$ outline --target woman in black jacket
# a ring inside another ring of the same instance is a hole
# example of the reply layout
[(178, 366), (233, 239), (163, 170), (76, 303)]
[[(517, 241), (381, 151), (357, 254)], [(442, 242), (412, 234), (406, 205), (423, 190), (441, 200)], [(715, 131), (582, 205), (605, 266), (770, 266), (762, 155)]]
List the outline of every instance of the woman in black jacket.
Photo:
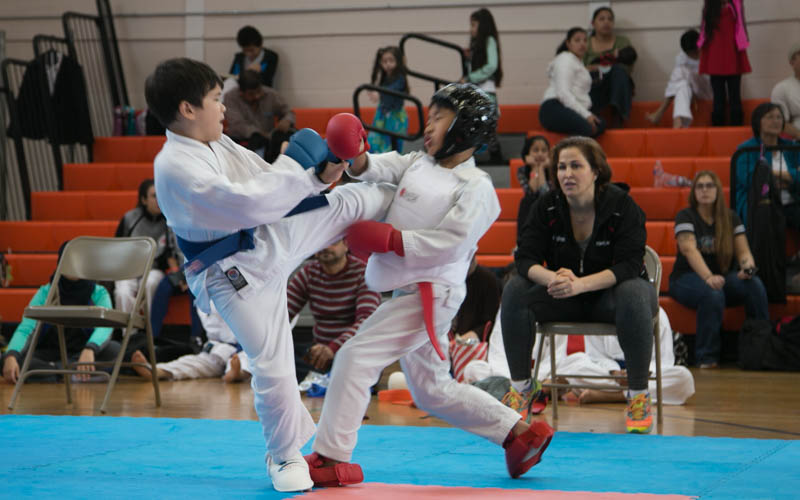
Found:
[(569, 321), (591, 321), (615, 323), (625, 357), (628, 379), (627, 427), (629, 432), (649, 432), (652, 425), (649, 395), (647, 391), (652, 342), (652, 320), (658, 309), (656, 290), (648, 281), (643, 262), (646, 242), (645, 215), (625, 191), (609, 183), (611, 172), (604, 153), (596, 141), (585, 137), (571, 137), (560, 142), (552, 151), (551, 178), (556, 180), (553, 190), (541, 196), (534, 206), (519, 239), (515, 258), (518, 274), (505, 287), (502, 299), (501, 325), (513, 384), (505, 398), (509, 406), (524, 412), (536, 395), (539, 383), (531, 380), (531, 358), (535, 337), (532, 327), (536, 322)]

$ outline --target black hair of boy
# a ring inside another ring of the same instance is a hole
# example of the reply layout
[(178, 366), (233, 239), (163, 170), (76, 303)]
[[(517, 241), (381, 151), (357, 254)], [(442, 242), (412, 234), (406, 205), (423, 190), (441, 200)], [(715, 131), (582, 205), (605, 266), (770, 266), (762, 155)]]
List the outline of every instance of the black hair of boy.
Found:
[(680, 45), (683, 52), (688, 54), (691, 51), (695, 51), (699, 49), (697, 45), (699, 38), (699, 31), (692, 29), (690, 29), (683, 33), (680, 39)]
[(217, 86), (222, 86), (222, 81), (215, 71), (205, 63), (187, 58), (175, 58), (161, 62), (147, 79), (145, 83), (145, 95), (148, 108), (167, 129), (175, 120), (180, 103), (184, 101), (201, 108), (204, 97)]
[(258, 89), (262, 86), (261, 77), (260, 73), (253, 70), (243, 70), (238, 79), (239, 90), (243, 92), (245, 91)]
[(261, 47), (263, 43), (263, 37), (257, 29), (248, 25), (240, 29), (237, 34), (237, 44), (242, 48), (250, 46)]

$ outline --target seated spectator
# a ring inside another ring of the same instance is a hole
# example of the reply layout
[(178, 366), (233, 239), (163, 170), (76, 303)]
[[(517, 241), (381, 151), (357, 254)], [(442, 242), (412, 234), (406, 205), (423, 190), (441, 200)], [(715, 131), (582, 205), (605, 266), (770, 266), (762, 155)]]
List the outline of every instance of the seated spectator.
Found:
[(592, 19), (593, 31), (588, 41), (588, 46), (583, 61), (592, 75), (593, 81), (591, 92), (592, 110), (599, 114), (606, 108), (611, 109), (611, 126), (621, 126), (623, 122), (629, 118), (631, 107), (634, 84), (631, 75), (637, 54), (627, 37), (616, 34), (614, 30), (614, 13), (610, 7), (602, 6), (594, 11)]
[(290, 318), (296, 316), (307, 303), (314, 318), (313, 337), (312, 344), (306, 348), (296, 344), (296, 349), (305, 363), (297, 361), (297, 380), (302, 380), (310, 369), (323, 373), (329, 371), (338, 351), (346, 341), (356, 334), (359, 325), (375, 311), (381, 300), (379, 294), (367, 288), (364, 278), (365, 264), (348, 252), (348, 247), (343, 239), (316, 253), (314, 260), (308, 261), (290, 278), (288, 285), (288, 309)]
[(693, 117), (691, 109), (693, 98), (708, 100), (713, 96), (709, 76), (699, 74), (699, 51), (697, 44), (700, 35), (696, 30), (690, 29), (683, 33), (680, 39), (681, 51), (676, 55), (675, 64), (665, 91), (665, 97), (658, 109), (652, 113), (646, 114), (646, 119), (655, 125), (660, 122), (669, 104), (674, 102), (673, 111), (673, 128), (688, 128), (692, 121)]
[(592, 100), (590, 93), (592, 82), (591, 76), (581, 61), (586, 52), (587, 44), (586, 31), (577, 26), (568, 31), (566, 38), (558, 48), (556, 57), (550, 63), (547, 70), (549, 82), (539, 112), (539, 120), (544, 128), (553, 132), (575, 135), (596, 137), (605, 131), (605, 122), (591, 112)]
[(696, 174), (689, 197), (690, 206), (680, 211), (675, 218), (675, 234), (679, 251), (669, 281), (669, 293), (679, 303), (696, 310), (696, 337), (695, 360), (699, 368), (715, 368), (720, 364), (720, 331), (725, 306), (744, 304), (747, 318), (769, 320), (766, 290), (756, 274), (755, 263), (748, 244), (744, 226), (737, 215), (726, 206), (721, 181), (713, 171), (701, 171)]
[(227, 124), (226, 133), (233, 138), (246, 141), (248, 148), (261, 154), (267, 162), (272, 162), (279, 155), (282, 142), (288, 140), (294, 129), (295, 117), (286, 101), (274, 90), (261, 84), (258, 73), (251, 70), (244, 70), (239, 77), (239, 90), (225, 93), (223, 100), (226, 109), (225, 114)]
[(170, 299), (173, 295), (188, 294), (190, 301), (191, 338), (201, 335), (202, 326), (194, 305), (194, 297), (188, 287), (185, 276), (182, 270), (177, 264), (182, 264), (185, 259), (179, 247), (174, 232), (168, 227), (167, 236), (170, 247), (174, 249), (175, 254), (174, 259), (176, 265), (167, 269), (166, 275), (157, 286), (153, 296), (150, 318), (152, 332), (154, 339), (159, 337), (168, 309)]
[(570, 321), (598, 321), (616, 324), (619, 341), (625, 353), (628, 387), (627, 428), (629, 432), (649, 432), (652, 426), (651, 402), (648, 390), (648, 377), (653, 338), (651, 322), (658, 309), (656, 292), (648, 281), (644, 261), (646, 234), (644, 213), (625, 191), (610, 183), (611, 171), (603, 151), (597, 142), (584, 136), (563, 139), (553, 150), (551, 169), (555, 188), (541, 197), (534, 206), (518, 243), (515, 258), (518, 274), (507, 283), (502, 296), (502, 330), (512, 383), (505, 400), (510, 407), (525, 412), (537, 396), (539, 383), (531, 380), (530, 363), (534, 341), (533, 325), (537, 322)]
[(551, 186), (550, 171), (550, 144), (546, 137), (538, 134), (527, 138), (523, 146), (521, 154), (524, 164), (517, 171), (518, 180), (523, 190), (524, 195), (520, 201), (517, 220), (517, 236), (519, 237), (531, 208), (540, 195), (549, 191)]
[(245, 26), (238, 31), (236, 40), (241, 50), (235, 56), (229, 72), (232, 75), (239, 75), (246, 70), (251, 70), (257, 72), (262, 85), (269, 87), (274, 87), (273, 82), (279, 59), (278, 54), (264, 47), (263, 46), (263, 37), (257, 29), (251, 26)]
[[(167, 222), (159, 207), (157, 199), (153, 179), (145, 179), (139, 186), (139, 202), (137, 206), (124, 214), (119, 223), (115, 233), (115, 237), (147, 236), (153, 238), (157, 245), (156, 255), (153, 265), (145, 281), (147, 306), (152, 309), (152, 300), (156, 289), (161, 281), (165, 276), (165, 271), (178, 266), (174, 253), (174, 248), (171, 247), (167, 238)], [(114, 302), (117, 309), (128, 312), (132, 309), (138, 289), (139, 280), (135, 279), (115, 281), (114, 296)]]
[[(556, 361), (557, 371), (568, 374), (601, 376), (610, 375), (625, 375), (626, 371), (622, 367), (624, 363), (624, 353), (616, 338), (608, 336), (584, 336), (585, 351), (567, 354), (567, 336), (556, 336)], [(676, 365), (673, 350), (673, 333), (666, 312), (659, 307), (660, 349), (662, 368), (662, 387), (664, 404), (673, 405), (681, 405), (696, 392), (691, 372), (685, 367)], [(484, 380), (489, 377), (510, 377), (499, 321), (495, 326), (489, 341), (489, 354), (486, 361), (478, 360), (470, 362), (465, 369), (465, 382), (472, 383)], [(618, 392), (596, 389), (576, 389), (568, 393), (560, 392), (561, 399), (572, 400), (582, 403), (611, 402), (624, 402), (626, 397), (621, 387)], [(539, 373), (540, 378), (547, 381), (551, 378), (551, 364), (548, 344), (549, 340), (545, 340)], [(568, 383), (589, 385), (598, 383), (597, 379), (570, 378), (566, 379)], [(651, 354), (650, 373), (655, 374), (655, 351)], [(656, 394), (656, 380), (650, 380), (648, 386), (650, 393)], [(536, 337), (532, 360), (538, 351), (541, 337)], [(600, 383), (608, 383), (604, 379)], [(621, 386), (626, 384), (622, 381)]]
[[(120, 350), (120, 344), (111, 339), (112, 328), (97, 327), (95, 328), (65, 328), (64, 333), (68, 362), (89, 363), (97, 361), (114, 361)], [(93, 281), (62, 275), (57, 286), (61, 305), (93, 305), (112, 309), (110, 296), (105, 288)], [(28, 350), (30, 337), (36, 327), (37, 321), (23, 317), (12, 336), (3, 360), (3, 378), (9, 383), (16, 384), (20, 374), (21, 367)], [(57, 329), (54, 325), (42, 324), (42, 330), (29, 369), (41, 369), (68, 368), (60, 366), (61, 362)], [(31, 300), (28, 306), (40, 306), (44, 305), (53, 283), (54, 274), (48, 283), (41, 286)], [(94, 365), (78, 365), (77, 370), (86, 370), (86, 374), (74, 378), (84, 381), (89, 380), (91, 372), (95, 370)], [(61, 245), (58, 254), (59, 262), (67, 242)]]
[[(212, 302), (210, 314), (206, 314), (201, 311), (195, 311), (205, 330), (208, 339), (199, 353), (183, 355), (174, 360), (167, 362), (157, 362), (156, 367), (156, 372), (159, 379), (180, 380), (221, 377), (226, 374), (231, 358), (241, 349), (233, 333), (216, 310)], [(131, 362), (148, 364), (147, 359), (140, 350), (135, 350), (131, 357)], [(142, 377), (148, 379), (152, 378), (150, 370), (141, 366), (133, 366), (136, 373)]]
[(800, 140), (800, 43), (796, 43), (790, 48), (789, 55), (789, 60), (790, 64), (793, 69), (794, 75), (789, 77), (775, 85), (772, 92), (770, 101), (781, 107), (786, 123), (783, 130), (784, 134), (791, 137), (796, 140)]
[[(800, 229), (800, 151), (775, 151), (764, 153), (764, 158), (771, 167), (776, 181), (781, 189), (780, 196), (787, 227)], [(751, 123), (754, 137), (739, 145), (738, 148), (765, 146), (789, 145), (794, 143), (780, 137), (785, 121), (780, 106), (774, 103), (762, 103), (756, 107), (752, 114)], [(761, 156), (760, 152), (742, 153), (737, 160), (735, 180), (735, 194), (736, 212), (743, 223), (747, 225), (748, 194), (756, 164)]]

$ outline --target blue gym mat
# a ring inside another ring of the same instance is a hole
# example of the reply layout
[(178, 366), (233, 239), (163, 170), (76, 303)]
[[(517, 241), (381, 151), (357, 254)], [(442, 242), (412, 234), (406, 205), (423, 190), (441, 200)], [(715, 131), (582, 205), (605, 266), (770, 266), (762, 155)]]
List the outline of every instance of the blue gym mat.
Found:
[[(534, 492), (604, 492), (674, 495), (701, 498), (792, 499), (800, 497), (800, 441), (577, 433), (557, 432), (541, 463), (520, 479), (512, 481), (506, 473), (502, 448), (458, 429), (428, 427), (363, 426), (354, 458), (363, 467), (366, 483), (528, 490)], [(264, 447), (259, 423), (252, 421), (146, 418), (0, 415), (0, 454), (5, 462), (0, 473), (0, 498), (292, 498), (299, 494), (279, 494), (272, 489), (263, 463)], [(420, 498), (461, 498), (452, 494), (427, 497), (421, 493)], [(352, 486), (341, 490), (362, 498)], [(324, 496), (317, 490), (301, 497)]]

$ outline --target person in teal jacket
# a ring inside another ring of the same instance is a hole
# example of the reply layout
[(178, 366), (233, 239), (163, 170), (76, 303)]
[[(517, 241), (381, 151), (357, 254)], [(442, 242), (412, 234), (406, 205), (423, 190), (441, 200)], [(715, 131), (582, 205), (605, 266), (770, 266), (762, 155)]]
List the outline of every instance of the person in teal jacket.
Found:
[[(787, 227), (800, 229), (800, 151), (784, 151), (764, 152), (765, 161), (771, 166), (775, 180), (781, 189), (780, 194)], [(785, 121), (781, 108), (778, 104), (766, 102), (756, 107), (752, 114), (751, 125), (755, 136), (739, 145), (737, 149), (748, 147), (791, 145), (798, 144), (780, 137)], [(735, 185), (735, 209), (743, 223), (747, 226), (748, 198), (752, 176), (761, 153), (756, 151), (740, 154), (736, 164)]]
[[(65, 339), (68, 358), (72, 362), (110, 361), (115, 359), (120, 349), (119, 343), (111, 339), (113, 328), (65, 328)], [(62, 275), (58, 283), (61, 305), (94, 305), (113, 309), (110, 296), (106, 288), (91, 280), (75, 279)], [(3, 378), (10, 383), (16, 383), (37, 322), (32, 319), (23, 317), (12, 337), (3, 359)], [(44, 325), (29, 369), (55, 368), (60, 359), (57, 331), (53, 325)], [(30, 306), (44, 305), (52, 285), (53, 275), (49, 282), (41, 286), (29, 303)], [(91, 365), (79, 365), (78, 370), (85, 370), (88, 374), (79, 376), (77, 380), (89, 380), (91, 371), (96, 369)], [(59, 251), (59, 261), (66, 244), (64, 242)]]

